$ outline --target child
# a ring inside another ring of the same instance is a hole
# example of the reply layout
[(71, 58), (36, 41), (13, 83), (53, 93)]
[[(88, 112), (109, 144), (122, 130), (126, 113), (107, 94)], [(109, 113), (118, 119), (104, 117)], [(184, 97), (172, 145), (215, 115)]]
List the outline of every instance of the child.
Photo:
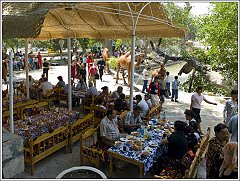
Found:
[(166, 72), (166, 79), (165, 77), (166, 85), (166, 98), (170, 98), (168, 97), (171, 96), (170, 87), (170, 83), (169, 72)]
[(175, 76), (174, 79), (175, 79), (172, 83), (172, 97), (171, 101), (174, 101), (174, 97), (175, 98), (175, 102), (179, 102), (177, 101), (178, 97), (178, 87), (180, 82), (178, 80), (178, 76)]

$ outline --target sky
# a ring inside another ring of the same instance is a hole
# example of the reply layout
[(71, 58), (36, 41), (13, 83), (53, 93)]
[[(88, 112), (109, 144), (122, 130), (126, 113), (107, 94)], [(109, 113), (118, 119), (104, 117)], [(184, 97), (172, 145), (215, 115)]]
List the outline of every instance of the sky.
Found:
[[(202, 2), (204, 3), (190, 3), (191, 7), (192, 5), (191, 13), (196, 16), (206, 14), (208, 13), (208, 8), (210, 5), (210, 3)], [(186, 3), (174, 3), (181, 7), (184, 7), (184, 4)]]

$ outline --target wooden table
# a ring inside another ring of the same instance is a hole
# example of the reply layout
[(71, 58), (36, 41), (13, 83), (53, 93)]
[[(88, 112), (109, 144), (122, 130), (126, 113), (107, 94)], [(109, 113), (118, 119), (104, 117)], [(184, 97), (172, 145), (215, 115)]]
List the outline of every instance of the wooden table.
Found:
[(110, 161), (109, 168), (109, 177), (112, 177), (113, 163), (113, 158), (119, 159), (124, 161), (135, 165), (139, 167), (139, 178), (142, 178), (143, 177), (144, 165), (143, 163), (127, 157), (121, 155), (115, 152), (111, 151), (108, 150), (109, 157)]

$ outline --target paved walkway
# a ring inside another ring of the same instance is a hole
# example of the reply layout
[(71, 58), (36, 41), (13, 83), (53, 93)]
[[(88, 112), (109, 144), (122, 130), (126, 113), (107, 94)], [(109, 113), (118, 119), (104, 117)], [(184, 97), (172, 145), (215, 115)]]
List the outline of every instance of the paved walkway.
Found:
[[(79, 143), (73, 144), (73, 149), (72, 153), (66, 154), (64, 153), (64, 149), (58, 151), (39, 162), (35, 166), (35, 171), (34, 176), (30, 176), (30, 170), (28, 166), (27, 166), (23, 174), (17, 178), (24, 178), (28, 179), (39, 178), (37, 179), (46, 178), (56, 178), (56, 176), (64, 170), (75, 166), (79, 166), (79, 162), (80, 158), (79, 153)], [(201, 118), (202, 116), (202, 129), (205, 134), (207, 127), (211, 127), (211, 136), (213, 136), (213, 127), (219, 123), (223, 121), (222, 114), (224, 100), (219, 97), (209, 96), (205, 96), (211, 101), (216, 101), (218, 104), (218, 106), (211, 105), (204, 102), (202, 105)], [(165, 111), (168, 119), (173, 120), (185, 120), (184, 113), (184, 109), (189, 109), (190, 103), (191, 94), (180, 91), (179, 94), (179, 103), (173, 102), (168, 98), (163, 105), (163, 111)], [(138, 178), (138, 168), (131, 165), (128, 166), (122, 170), (118, 170), (117, 174), (113, 171), (113, 178)], [(57, 76), (62, 75), (64, 80), (67, 81), (67, 66), (57, 66), (52, 68), (49, 72), (49, 78), (52, 83), (55, 84), (57, 83)], [(105, 85), (109, 87), (110, 91), (116, 90), (118, 85), (115, 84), (115, 80), (112, 75), (103, 75), (103, 82), (100, 82), (100, 80), (97, 80), (97, 89), (100, 90)], [(39, 70), (30, 72), (34, 79), (39, 79), (42, 73), (43, 72)], [(123, 81), (121, 80), (118, 82), (123, 86), (125, 94), (129, 95), (129, 88), (123, 85)], [(106, 166), (99, 168), (108, 176), (108, 170)], [(17, 74), (16, 78), (24, 78), (25, 76), (24, 72), (22, 72)], [(139, 94), (143, 94), (140, 92), (134, 92), (134, 95)], [(141, 90), (142, 86), (140, 85), (135, 85)], [(146, 174), (145, 178), (150, 178), (152, 177)]]

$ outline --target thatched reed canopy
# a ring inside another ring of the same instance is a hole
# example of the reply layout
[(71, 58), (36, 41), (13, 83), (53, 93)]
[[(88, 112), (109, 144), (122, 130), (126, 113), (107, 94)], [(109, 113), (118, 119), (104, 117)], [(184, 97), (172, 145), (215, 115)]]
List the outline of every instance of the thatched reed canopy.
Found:
[[(2, 29), (3, 38), (19, 38), (44, 39), (76, 37), (100, 39), (130, 38), (132, 35), (132, 16), (135, 18), (143, 6), (148, 2), (71, 2), (3, 2), (2, 5), (3, 20), (2, 24), (3, 30)], [(185, 33), (183, 29), (173, 26), (168, 17), (161, 3), (157, 2), (152, 2), (145, 7), (140, 16), (137, 24), (136, 35), (144, 37), (184, 37)]]

